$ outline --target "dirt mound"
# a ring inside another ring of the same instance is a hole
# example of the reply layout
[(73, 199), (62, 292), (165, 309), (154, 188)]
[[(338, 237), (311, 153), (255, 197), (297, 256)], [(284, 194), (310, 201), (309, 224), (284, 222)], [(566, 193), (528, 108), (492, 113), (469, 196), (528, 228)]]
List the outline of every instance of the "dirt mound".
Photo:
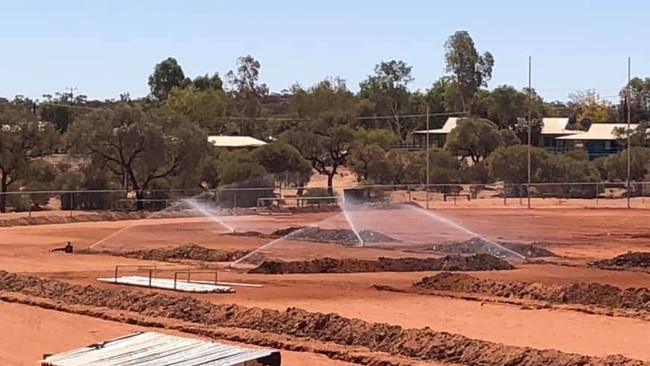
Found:
[(610, 259), (596, 261), (589, 263), (589, 266), (605, 269), (616, 269), (635, 268), (639, 268), (650, 269), (650, 252), (628, 252), (628, 253), (620, 255)]
[(144, 260), (167, 261), (192, 260), (210, 262), (229, 262), (234, 261), (246, 255), (250, 251), (241, 250), (231, 251), (211, 249), (194, 244), (190, 244), (171, 248), (161, 248), (121, 252), (117, 251), (99, 251), (87, 250), (77, 251), (81, 254), (100, 254), (124, 257)]
[(317, 242), (338, 243), (348, 245), (360, 244), (359, 236), (364, 243), (382, 243), (397, 242), (397, 240), (378, 232), (369, 230), (362, 230), (358, 232), (359, 238), (352, 229), (323, 229), (316, 227), (304, 227), (299, 229), (291, 228), (292, 229), (286, 239), (297, 240), (303, 240)]
[(557, 255), (550, 251), (532, 244), (528, 244), (507, 242), (492, 242), (479, 237), (475, 237), (468, 240), (459, 242), (444, 244), (431, 245), (427, 249), (432, 251), (449, 254), (476, 254), (481, 253), (490, 254), (497, 257), (502, 258), (518, 257), (520, 255), (527, 258), (556, 257)]
[(487, 254), (480, 254), (472, 256), (447, 256), (443, 258), (392, 258), (382, 257), (377, 260), (345, 259), (324, 258), (307, 261), (265, 261), (259, 267), (252, 269), (249, 273), (274, 274), (307, 273), (346, 273), (369, 272), (409, 272), (446, 270), (451, 271), (475, 271), (508, 270), (515, 269), (510, 263)]
[(167, 296), (160, 293), (105, 289), (92, 286), (71, 285), (63, 282), (43, 279), (0, 271), (0, 290), (57, 301), (62, 305), (72, 306), (79, 305), (105, 308), (113, 310), (137, 313), (147, 317), (167, 318), (210, 326), (229, 327), (261, 331), (304, 339), (312, 339), (352, 347), (364, 347), (372, 351), (415, 359), (486, 366), (509, 365), (531, 366), (536, 365), (561, 366), (644, 366), (643, 362), (619, 356), (600, 358), (569, 354), (553, 350), (542, 350), (502, 345), (486, 341), (470, 339), (461, 335), (435, 331), (429, 328), (421, 329), (408, 329), (383, 323), (370, 323), (362, 320), (345, 318), (337, 314), (314, 313), (295, 308), (289, 308), (285, 311), (245, 307), (233, 304), (215, 304), (186, 297)]
[(596, 283), (576, 283), (566, 286), (550, 285), (535, 283), (512, 283), (495, 281), (476, 278), (466, 274), (445, 272), (432, 276), (423, 278), (412, 286), (421, 289), (439, 291), (447, 291), (469, 293), (500, 297), (532, 300), (563, 304), (574, 304), (605, 307), (606, 308), (617, 308), (650, 311), (650, 290), (646, 288), (630, 288), (624, 290), (614, 286)]
[[(0, 227), (27, 226), (36, 225), (59, 224), (83, 222), (117, 221), (126, 220), (140, 220), (145, 219), (150, 220), (172, 218), (206, 217), (204, 215), (190, 210), (168, 210), (166, 211), (160, 211), (152, 212), (148, 211), (114, 212), (96, 212), (92, 213), (76, 212), (71, 215), (66, 215), (58, 214), (47, 216), (38, 215), (29, 217), (27, 216), (4, 219), (0, 219)], [(222, 210), (219, 214), (223, 216), (232, 215), (236, 213), (239, 215), (245, 213), (237, 212), (230, 210)], [(254, 214), (252, 211), (246, 214)]]

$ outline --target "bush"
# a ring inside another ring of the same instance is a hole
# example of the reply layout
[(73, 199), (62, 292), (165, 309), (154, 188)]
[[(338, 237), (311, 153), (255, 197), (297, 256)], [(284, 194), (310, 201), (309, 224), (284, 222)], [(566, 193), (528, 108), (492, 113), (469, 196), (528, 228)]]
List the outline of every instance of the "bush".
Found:
[(329, 204), (337, 203), (336, 195), (330, 193), (327, 188), (321, 188), (315, 187), (317, 188), (310, 188), (306, 189), (301, 198), (332, 197), (330, 200), (326, 198), (317, 200), (309, 200), (305, 201), (310, 205)]
[(238, 207), (256, 207), (260, 198), (275, 198), (274, 189), (275, 183), (273, 178), (268, 176), (257, 176), (249, 179), (243, 182), (231, 184), (224, 188), (217, 190), (217, 201), (220, 206), (233, 208)]

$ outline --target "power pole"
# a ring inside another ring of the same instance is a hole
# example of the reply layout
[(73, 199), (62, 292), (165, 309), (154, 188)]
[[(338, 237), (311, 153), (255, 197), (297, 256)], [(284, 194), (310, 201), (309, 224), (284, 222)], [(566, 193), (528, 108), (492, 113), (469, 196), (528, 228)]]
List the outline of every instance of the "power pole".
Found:
[(627, 103), (627, 155), (627, 189), (626, 187), (627, 195), (626, 193), (627, 208), (631, 208), (631, 201), (630, 203), (631, 196), (630, 187), (631, 169), (631, 131), (630, 127), (631, 121), (631, 107), (630, 109), (631, 99), (630, 85), (631, 79), (631, 57), (628, 57), (628, 81), (626, 89)]
[(530, 188), (531, 182), (531, 156), (532, 124), (532, 58), (533, 57), (529, 56), (528, 63), (528, 113), (527, 118), (528, 122), (527, 124), (528, 128), (527, 135), (527, 206), (530, 210), (531, 206)]
[(77, 88), (75, 87), (69, 87), (65, 89), (69, 91), (70, 100), (69, 103), (71, 106), (74, 102), (74, 93)]
[(429, 147), (430, 141), (429, 126), (430, 118), (429, 120), (430, 107), (431, 106), (427, 105), (426, 114), (426, 169), (426, 184), (425, 188), (426, 194), (426, 209), (429, 210), (429, 192), (430, 176), (429, 172), (430, 168), (430, 158)]

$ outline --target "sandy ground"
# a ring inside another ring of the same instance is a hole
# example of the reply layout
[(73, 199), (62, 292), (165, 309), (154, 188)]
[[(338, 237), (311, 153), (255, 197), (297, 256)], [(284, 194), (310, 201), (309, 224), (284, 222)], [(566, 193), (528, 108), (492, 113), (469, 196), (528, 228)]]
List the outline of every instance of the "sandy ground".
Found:
[[(2, 327), (0, 334), (0, 363), (4, 365), (23, 366), (34, 366), (43, 354), (48, 354), (62, 352), (121, 336), (129, 333), (143, 331), (151, 331), (162, 332), (158, 329), (153, 330), (142, 327), (132, 326), (98, 319), (16, 304), (0, 303), (0, 323)], [(321, 366), (328, 365), (343, 366), (352, 364), (344, 362), (331, 360), (326, 357), (309, 353), (290, 352), (282, 351), (283, 364), (292, 366), (311, 365)], [(180, 335), (178, 332), (162, 331), (166, 333)], [(232, 342), (223, 343), (238, 345)], [(187, 333), (181, 335), (188, 337)]]
[[(211, 301), (284, 310), (288, 307), (299, 307), (310, 311), (335, 312), (345, 316), (418, 328), (428, 326), (434, 329), (506, 344), (600, 356), (618, 353), (634, 358), (650, 361), (646, 338), (650, 331), (650, 322), (629, 318), (600, 316), (565, 310), (523, 310), (519, 307), (420, 295), (380, 292), (370, 288), (374, 283), (404, 287), (430, 273), (386, 273), (264, 276), (225, 270), (220, 273), (222, 280), (261, 283), (263, 288), (237, 288), (237, 293), (228, 295), (194, 295)], [(411, 252), (412, 247), (422, 244), (466, 239), (479, 234), (491, 239), (540, 243), (539, 245), (577, 262), (609, 257), (633, 250), (650, 250), (647, 238), (650, 232), (642, 218), (646, 212), (638, 210), (521, 210), (487, 208), (481, 209), (464, 208), (425, 212), (416, 210), (349, 212), (348, 216), (357, 230), (374, 229), (404, 242), (400, 245), (347, 248), (335, 245), (279, 240), (261, 251), (269, 257), (287, 259), (309, 259), (327, 256), (338, 257), (373, 258), (380, 256), (417, 256), (423, 254)], [(197, 218), (86, 223), (0, 228), (0, 268), (11, 272), (24, 272), (75, 283), (114, 287), (96, 282), (95, 277), (112, 275), (115, 265), (153, 263), (108, 256), (49, 253), (50, 249), (71, 240), (77, 248), (100, 243), (95, 248), (110, 249), (163, 247), (191, 243), (222, 249), (254, 249), (268, 244), (272, 240), (228, 235), (224, 226), (212, 220)], [(0, 360), (7, 364), (32, 364), (43, 353), (61, 350), (129, 332), (134, 327), (27, 307), (0, 303)], [(478, 273), (472, 275), (502, 280), (566, 284), (578, 281), (606, 283), (621, 287), (650, 287), (650, 275), (643, 273), (609, 271), (551, 265), (523, 265), (514, 271)], [(239, 232), (252, 230), (266, 232), (289, 226), (315, 223), (322, 228), (349, 228), (349, 223), (341, 213), (284, 216), (246, 216), (219, 218)], [(283, 351), (287, 365), (337, 365), (342, 363), (309, 354), (295, 354)], [(39, 349), (33, 348), (33, 339), (38, 339)], [(156, 263), (171, 268), (170, 264)]]

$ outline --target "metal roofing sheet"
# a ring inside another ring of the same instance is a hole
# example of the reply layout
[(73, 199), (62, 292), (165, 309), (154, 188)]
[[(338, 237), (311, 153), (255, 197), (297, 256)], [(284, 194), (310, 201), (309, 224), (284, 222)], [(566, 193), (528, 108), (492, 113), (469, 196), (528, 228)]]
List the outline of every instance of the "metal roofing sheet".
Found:
[(461, 118), (462, 117), (449, 117), (445, 122), (442, 128), (426, 130), (415, 131), (414, 133), (417, 134), (448, 134), (450, 133), (452, 129), (456, 127), (458, 122)]
[(266, 143), (265, 141), (259, 140), (249, 136), (226, 136), (215, 135), (211, 136), (208, 136), (208, 141), (215, 146), (220, 147), (253, 147), (265, 145)]
[[(587, 140), (616, 140), (617, 138), (614, 133), (615, 128), (626, 128), (628, 124), (620, 123), (593, 123), (589, 128), (589, 130), (580, 134), (558, 137), (557, 140), (578, 140), (582, 141)], [(631, 124), (630, 127), (633, 131), (637, 128), (638, 124)]]
[(199, 282), (188, 282), (184, 280), (177, 280), (161, 278), (152, 278), (141, 276), (123, 276), (119, 277), (101, 278), (96, 279), (101, 282), (136, 286), (143, 287), (149, 287), (187, 292), (194, 292), (207, 293), (211, 292), (218, 293), (226, 293), (235, 291), (229, 286), (225, 286), (212, 283), (207, 283), (203, 281)]
[(278, 351), (267, 349), (252, 349), (192, 339), (152, 332), (136, 333), (100, 344), (86, 347), (50, 356), (40, 361), (42, 366), (141, 366), (165, 366), (169, 365), (180, 366), (231, 366), (265, 357)]

